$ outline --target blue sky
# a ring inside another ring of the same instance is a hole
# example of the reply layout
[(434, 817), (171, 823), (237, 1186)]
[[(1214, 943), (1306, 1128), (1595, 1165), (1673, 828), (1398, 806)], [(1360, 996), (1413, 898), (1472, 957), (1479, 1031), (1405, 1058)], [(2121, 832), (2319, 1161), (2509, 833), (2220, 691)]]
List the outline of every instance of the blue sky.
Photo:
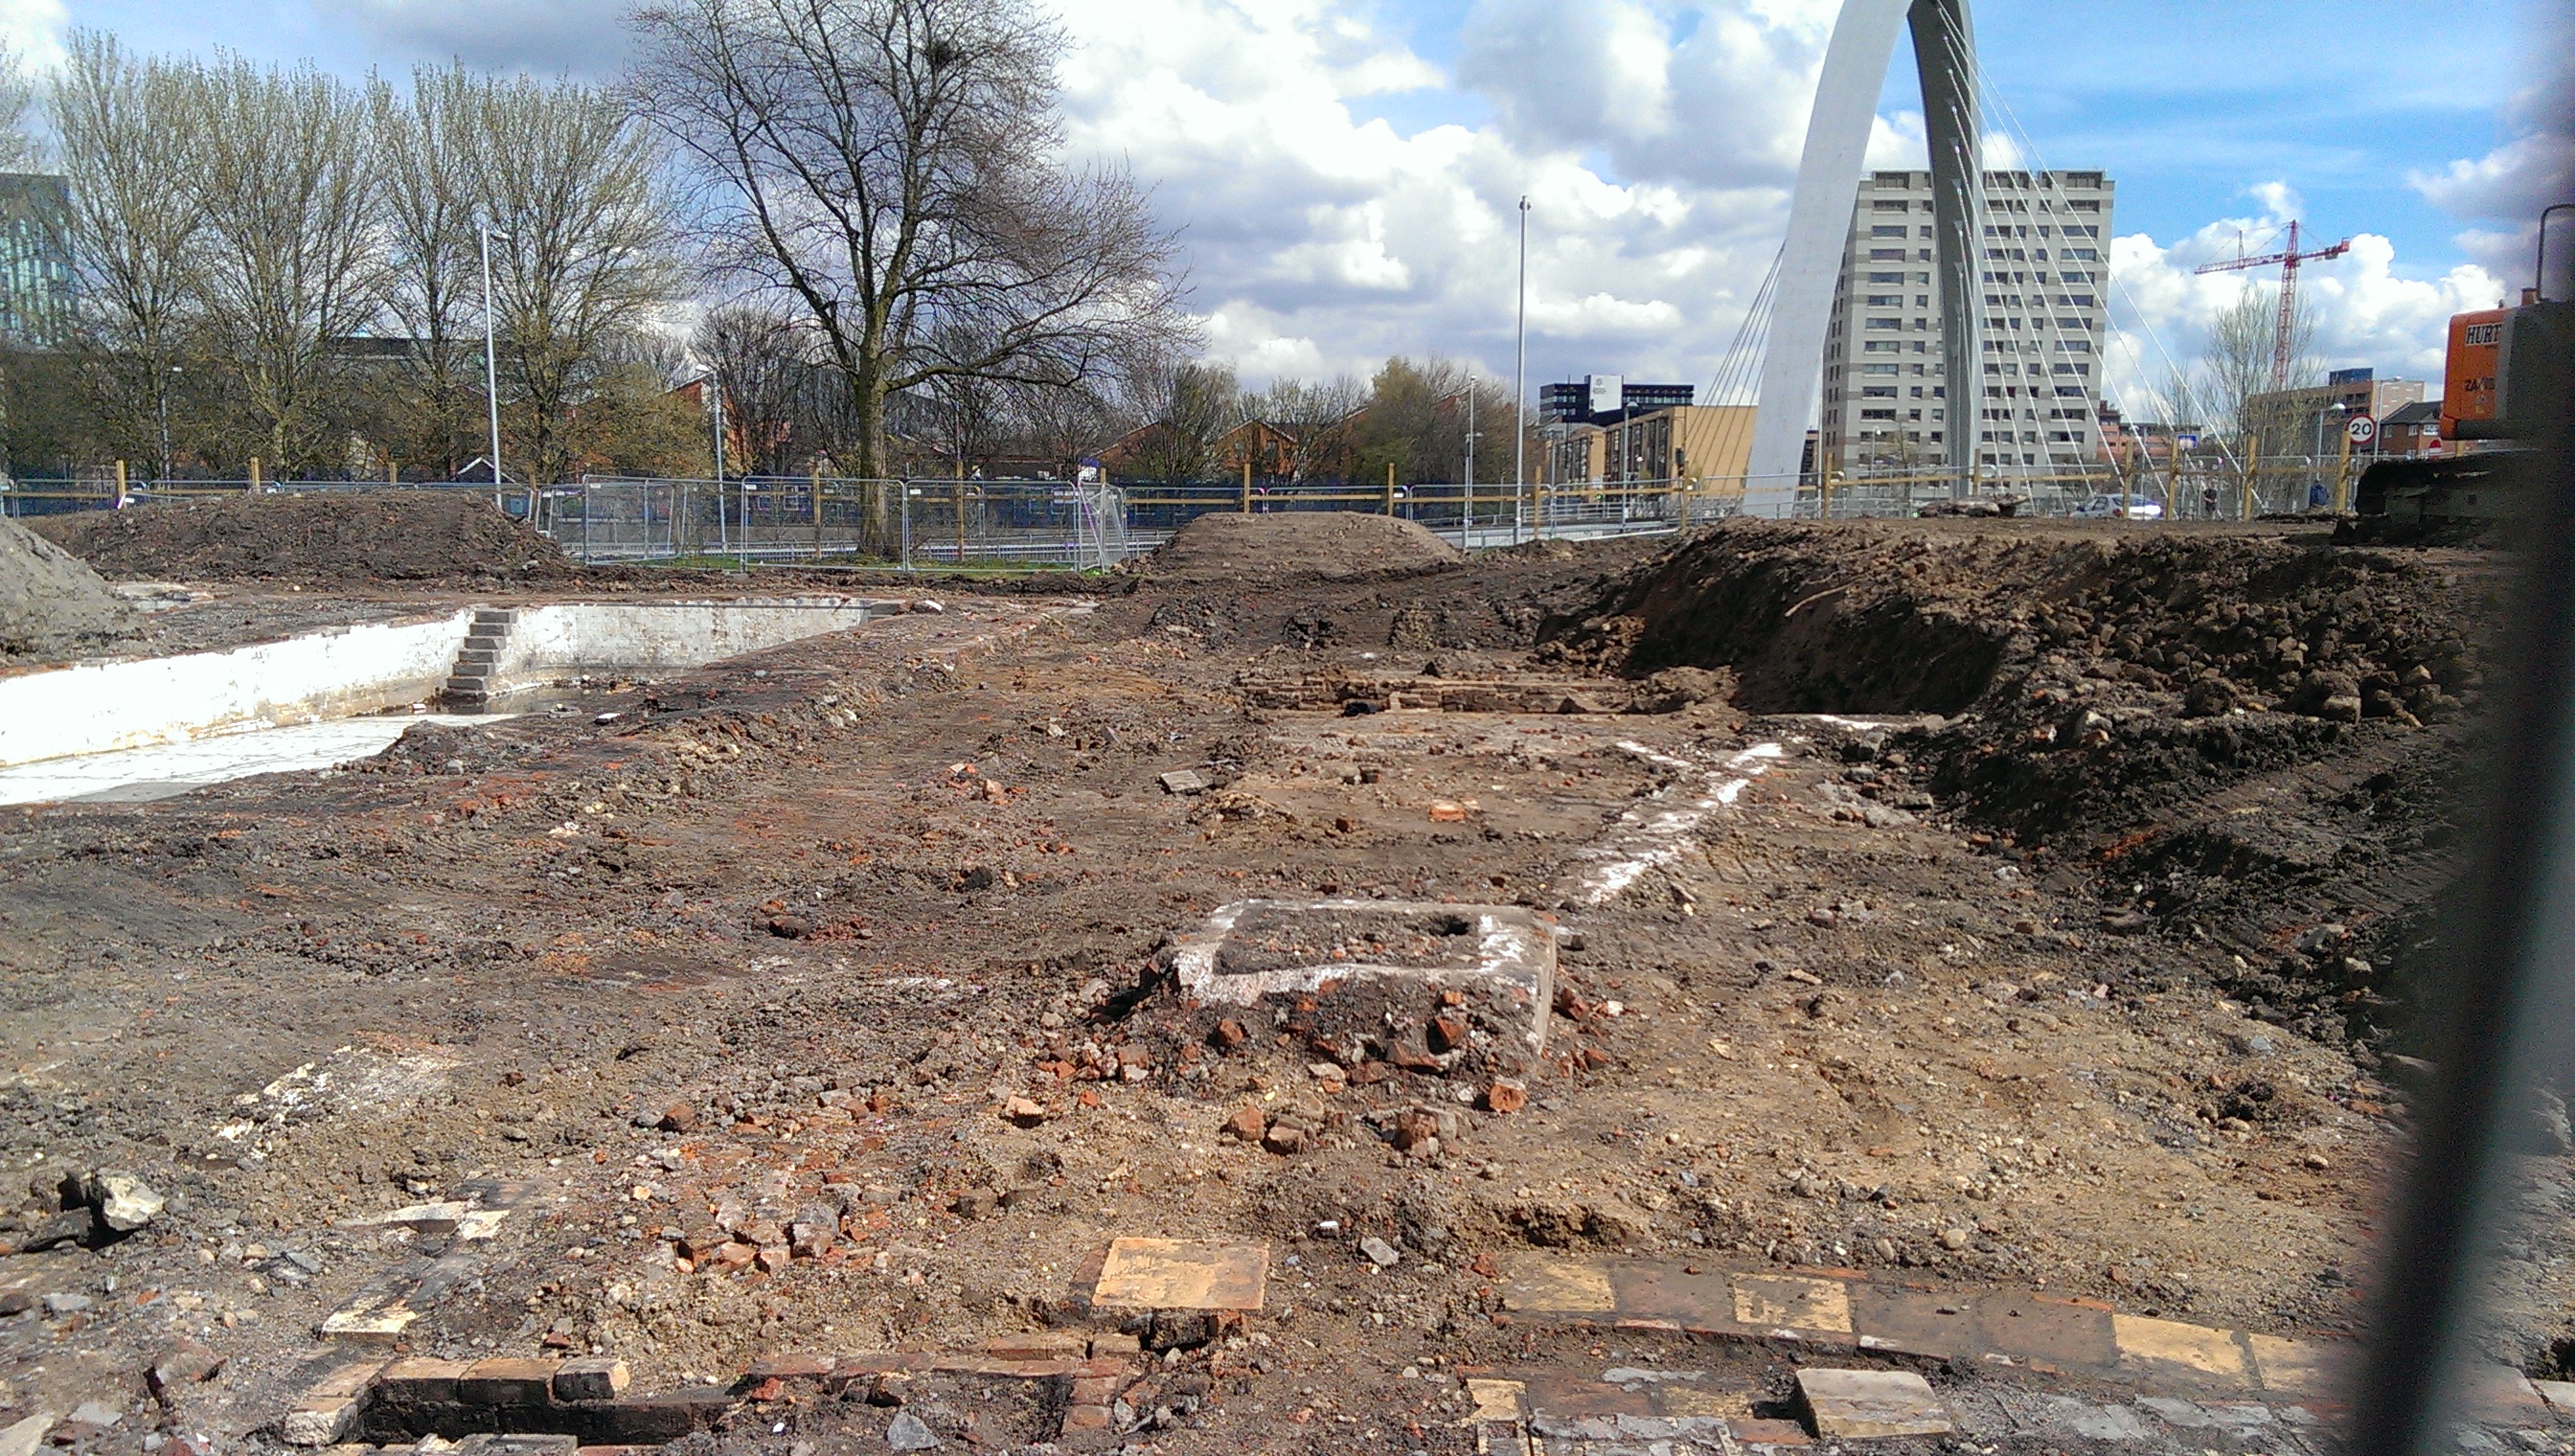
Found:
[[(1533, 197), (1531, 372), (1541, 379), (1597, 370), (1705, 379), (1776, 245), (1805, 104), (1834, 5), (1822, 0), (1054, 0), (1074, 44), (1064, 68), (1072, 144), (1135, 166), (1185, 236), (1212, 346), (1254, 376), (1359, 371), (1389, 352), (1450, 354), (1490, 368), (1507, 359), (1513, 203)], [(2314, 270), (2329, 361), (2420, 375), (2436, 368), (2440, 321), (2515, 280), (2522, 216), (2566, 152), (2538, 132), (2533, 64), (2566, 56), (2534, 0), (2473, 7), (2427, 0), (1986, 0), (1975, 16), (1995, 121), (2007, 112), (2047, 166), (2101, 168), (2115, 176), (2133, 383), (2195, 347), (2194, 329), (2246, 283), (2187, 271), (2296, 215), (2323, 238), (2363, 237), (2352, 258)], [(607, 76), (619, 62), (621, 0), (0, 0), (0, 28), (39, 51), (67, 26), (99, 26), (149, 50), (230, 47), (275, 60), (309, 57), (348, 73), (459, 54), (475, 64)], [(1880, 164), (1900, 165), (1912, 101), (1909, 55), (1900, 55), (1881, 103)]]

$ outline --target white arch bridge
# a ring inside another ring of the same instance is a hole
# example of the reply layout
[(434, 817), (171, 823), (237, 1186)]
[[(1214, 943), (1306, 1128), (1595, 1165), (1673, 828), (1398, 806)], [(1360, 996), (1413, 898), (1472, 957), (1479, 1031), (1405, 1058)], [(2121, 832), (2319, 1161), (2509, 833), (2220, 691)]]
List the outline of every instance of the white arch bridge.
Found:
[(1826, 54), (1793, 197), (1762, 369), (1743, 507), (1746, 515), (1786, 517), (1793, 507), (1808, 419), (1814, 413), (1833, 294), (1875, 111), (1900, 25), (1909, 25), (1916, 58), (1933, 182), (1933, 247), (1914, 249), (1938, 274), (1946, 414), (1940, 459), (1962, 493), (1971, 488), (1981, 376), (1976, 264), (1982, 231), (1977, 73), (1968, 0), (1845, 0)]

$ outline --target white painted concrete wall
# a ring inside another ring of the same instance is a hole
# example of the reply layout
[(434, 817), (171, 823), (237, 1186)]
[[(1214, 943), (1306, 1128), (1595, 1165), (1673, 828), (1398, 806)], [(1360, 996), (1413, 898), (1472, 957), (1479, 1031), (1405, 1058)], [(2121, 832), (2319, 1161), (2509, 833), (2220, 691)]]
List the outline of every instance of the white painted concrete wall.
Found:
[[(347, 718), (433, 699), (448, 679), (474, 615), (467, 610), (432, 619), (347, 627), (219, 653), (76, 666), (0, 679), (0, 766), (181, 741), (221, 732)], [(729, 602), (572, 603), (522, 609), (501, 661), (496, 687), (533, 686), (573, 671), (672, 672), (859, 625), (873, 616), (900, 612), (901, 604), (825, 597)]]
[(901, 606), (838, 598), (803, 598), (737, 602), (570, 603), (522, 609), (497, 665), (495, 690), (527, 686), (570, 671), (600, 669), (649, 672), (687, 669), (794, 641), (860, 626), (874, 615), (889, 615)]
[(352, 626), (224, 652), (76, 666), (0, 679), (0, 765), (178, 741), (213, 732), (351, 717), (432, 698), (444, 682), (464, 641), (473, 613), (463, 611), (433, 619)]

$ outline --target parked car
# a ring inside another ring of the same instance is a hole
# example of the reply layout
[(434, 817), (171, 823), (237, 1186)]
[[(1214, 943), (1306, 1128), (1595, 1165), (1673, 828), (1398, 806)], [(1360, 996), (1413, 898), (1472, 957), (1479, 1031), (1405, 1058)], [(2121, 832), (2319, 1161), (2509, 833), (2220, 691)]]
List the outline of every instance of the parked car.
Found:
[(2104, 495), (2090, 498), (2076, 505), (2070, 513), (2073, 517), (2091, 519), (2161, 520), (2164, 514), (2162, 506), (2158, 503), (2142, 497), (2124, 499), (2118, 496)]

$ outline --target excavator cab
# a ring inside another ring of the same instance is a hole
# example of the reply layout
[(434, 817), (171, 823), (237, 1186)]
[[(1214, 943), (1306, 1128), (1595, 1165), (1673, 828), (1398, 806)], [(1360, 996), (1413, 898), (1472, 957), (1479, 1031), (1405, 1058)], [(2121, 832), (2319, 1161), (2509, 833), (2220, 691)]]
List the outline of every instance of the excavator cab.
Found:
[(2381, 461), (2364, 472), (2356, 487), (2351, 537), (2367, 541), (2403, 541), (2449, 532), (2473, 533), (2518, 513), (2517, 462), (2563, 420), (2575, 388), (2575, 299), (2546, 297), (2549, 220), (2558, 213), (2575, 213), (2575, 204), (2558, 204), (2542, 212), (2534, 288), (2526, 289), (2520, 306), (2460, 314), (2451, 319), (2441, 413), (2442, 456)]

